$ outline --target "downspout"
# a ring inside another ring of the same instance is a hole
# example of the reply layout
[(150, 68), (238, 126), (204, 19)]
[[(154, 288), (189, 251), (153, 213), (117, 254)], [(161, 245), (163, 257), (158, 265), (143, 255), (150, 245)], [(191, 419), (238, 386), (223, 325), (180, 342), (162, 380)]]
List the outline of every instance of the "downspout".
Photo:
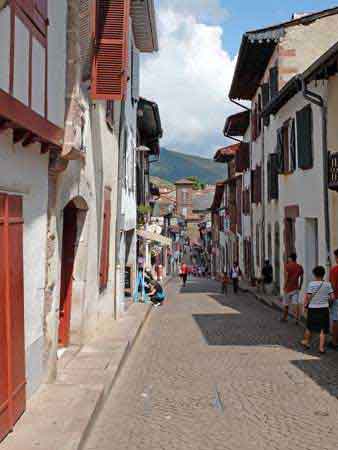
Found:
[(328, 155), (327, 130), (327, 106), (325, 101), (323, 97), (317, 93), (312, 91), (308, 90), (304, 78), (301, 78), (302, 92), (304, 98), (321, 108), (322, 124), (322, 141), (323, 163), (323, 192), (324, 208), (325, 230), (325, 237), (327, 257), (326, 265), (328, 269), (331, 267), (331, 240), (330, 217), (329, 208), (328, 173), (329, 164)]

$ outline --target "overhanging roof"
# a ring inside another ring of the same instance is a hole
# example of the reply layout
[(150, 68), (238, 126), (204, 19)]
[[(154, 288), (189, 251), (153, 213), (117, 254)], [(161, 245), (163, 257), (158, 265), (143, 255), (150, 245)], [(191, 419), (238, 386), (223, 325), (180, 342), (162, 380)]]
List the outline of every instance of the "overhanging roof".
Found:
[(326, 79), (338, 73), (338, 42), (319, 58), (307, 69), (301, 74), (294, 77), (281, 89), (279, 93), (263, 112), (264, 117), (270, 114), (275, 114), (295, 95), (302, 90), (302, 82), (309, 83), (315, 80)]
[(223, 163), (231, 161), (235, 156), (238, 151), (240, 150), (241, 144), (242, 143), (238, 143), (236, 144), (230, 145), (226, 147), (223, 147), (217, 150), (214, 156), (214, 161), (217, 162)]
[(318, 19), (338, 13), (338, 7), (327, 9), (276, 25), (261, 29), (247, 32), (243, 36), (232, 84), (229, 95), (231, 99), (251, 100), (256, 91), (263, 76), (269, 61), (279, 41), (285, 34), (286, 28), (302, 24), (306, 25)]
[(154, 0), (131, 0), (131, 13), (135, 43), (139, 51), (147, 53), (158, 51), (158, 40), (155, 9), (154, 4)]
[(249, 126), (250, 120), (250, 112), (251, 111), (247, 110), (230, 116), (226, 119), (225, 126), (223, 132), (225, 136), (243, 136), (247, 130)]

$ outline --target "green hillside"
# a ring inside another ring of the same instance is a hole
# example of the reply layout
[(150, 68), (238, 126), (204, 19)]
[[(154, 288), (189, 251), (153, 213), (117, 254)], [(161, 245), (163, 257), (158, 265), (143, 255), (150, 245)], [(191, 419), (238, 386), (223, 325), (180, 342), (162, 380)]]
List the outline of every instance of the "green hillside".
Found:
[(172, 151), (162, 148), (159, 162), (153, 163), (151, 165), (151, 176), (158, 177), (173, 183), (179, 179), (188, 177), (189, 176), (196, 176), (201, 182), (209, 184), (215, 184), (216, 181), (224, 180), (225, 176), (225, 164), (215, 163), (213, 160)]

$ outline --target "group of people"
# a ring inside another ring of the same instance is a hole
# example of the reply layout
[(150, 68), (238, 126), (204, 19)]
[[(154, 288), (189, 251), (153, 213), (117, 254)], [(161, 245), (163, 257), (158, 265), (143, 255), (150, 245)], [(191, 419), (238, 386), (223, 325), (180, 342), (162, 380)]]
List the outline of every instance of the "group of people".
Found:
[[(332, 321), (332, 341), (327, 345), (334, 349), (338, 349), (338, 249), (334, 252), (335, 260), (335, 264), (331, 269), (329, 275), (329, 281), (325, 281), (326, 269), (321, 266), (316, 266), (313, 270), (313, 274), (314, 280), (310, 282), (307, 287), (304, 302), (304, 308), (306, 312), (306, 329), (303, 340), (300, 342), (306, 349), (310, 348), (313, 333), (319, 333), (320, 337), (319, 342), (319, 353), (324, 355), (326, 348), (326, 336), (330, 333), (331, 323)], [(281, 321), (286, 323), (288, 320), (290, 307), (293, 306), (296, 323), (298, 325), (302, 312), (302, 302), (300, 295), (304, 279), (304, 272), (303, 268), (297, 261), (297, 254), (291, 254), (285, 267), (284, 298), (284, 312)]]

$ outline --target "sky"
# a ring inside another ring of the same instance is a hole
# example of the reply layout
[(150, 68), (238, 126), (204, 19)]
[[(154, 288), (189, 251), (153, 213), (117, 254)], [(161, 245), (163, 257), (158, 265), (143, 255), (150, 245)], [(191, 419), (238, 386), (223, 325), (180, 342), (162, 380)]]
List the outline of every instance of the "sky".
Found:
[(224, 123), (227, 116), (237, 111), (236, 107), (228, 100), (228, 96), (242, 35), (247, 31), (289, 20), (294, 12), (316, 11), (332, 7), (338, 6), (338, 1), (321, 0), (174, 0), (155, 0), (157, 7), (157, 19), (160, 49), (157, 54), (142, 56), (141, 95), (157, 102), (159, 106), (164, 133), (161, 145), (169, 149), (206, 157), (212, 157), (217, 148), (226, 145), (226, 141), (222, 134)]

